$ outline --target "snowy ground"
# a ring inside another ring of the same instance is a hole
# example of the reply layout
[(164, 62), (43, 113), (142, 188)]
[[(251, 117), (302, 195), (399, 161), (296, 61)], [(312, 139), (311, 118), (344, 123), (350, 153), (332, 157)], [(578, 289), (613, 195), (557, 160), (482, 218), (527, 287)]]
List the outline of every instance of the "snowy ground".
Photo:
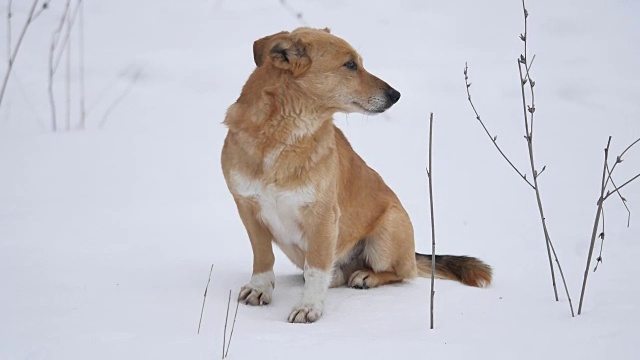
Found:
[[(227, 297), (249, 279), (252, 251), (220, 172), (219, 153), (226, 130), (220, 123), (254, 65), (251, 50), (253, 40), (300, 24), (278, 1), (89, 1), (85, 2), (88, 130), (51, 133), (46, 89), (49, 42), (65, 2), (55, 0), (27, 33), (0, 116), (0, 359), (211, 359), (220, 356)], [(303, 289), (300, 273), (279, 253), (276, 264), (277, 284), (272, 305), (264, 308), (240, 307), (229, 359), (426, 358), (479, 359), (633, 359), (637, 357), (640, 295), (636, 257), (640, 250), (640, 182), (629, 186), (625, 193), (633, 213), (630, 229), (619, 199), (610, 199), (607, 208), (607, 239), (602, 267), (591, 276), (583, 316), (571, 318), (566, 297), (554, 303), (534, 195), (502, 160), (476, 122), (466, 101), (462, 69), (468, 60), (475, 104), (502, 146), (520, 168), (527, 166), (516, 62), (521, 50), (522, 12), (519, 0), (479, 1), (289, 1), (311, 26), (332, 28), (333, 33), (350, 41), (363, 55), (366, 67), (402, 92), (402, 100), (383, 116), (339, 115), (336, 120), (358, 151), (397, 193), (413, 219), (419, 251), (430, 252), (425, 166), (428, 112), (435, 112), (434, 163), (438, 253), (477, 255), (495, 268), (495, 283), (487, 289), (472, 289), (452, 282), (436, 281), (436, 330), (428, 330), (428, 281), (424, 279), (367, 291), (337, 289), (329, 291), (324, 318), (314, 325), (291, 325), (284, 320)], [(548, 168), (540, 179), (548, 221), (576, 306), (595, 209), (606, 136), (613, 135), (613, 155), (640, 136), (639, 70), (640, 4), (635, 0), (597, 1), (571, 0), (563, 1), (530, 1), (530, 45), (535, 55), (537, 160)], [(618, 182), (640, 171), (640, 147), (619, 166)], [(211, 263), (214, 268), (200, 336), (196, 332), (204, 287)], [(14, 1), (14, 42), (30, 1)], [(63, 119), (63, 69), (56, 84)], [(127, 95), (110, 111), (110, 105), (129, 88)], [(72, 119), (78, 119), (75, 96)], [(0, 48), (7, 48), (4, 29)]]

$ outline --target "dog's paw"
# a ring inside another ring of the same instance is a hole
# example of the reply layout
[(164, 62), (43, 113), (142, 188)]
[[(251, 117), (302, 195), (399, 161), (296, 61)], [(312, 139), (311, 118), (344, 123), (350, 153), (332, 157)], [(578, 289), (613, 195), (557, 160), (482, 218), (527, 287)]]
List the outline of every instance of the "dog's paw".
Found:
[(312, 323), (320, 319), (322, 315), (322, 308), (321, 306), (306, 304), (302, 304), (293, 308), (287, 320), (291, 323)]
[(353, 288), (360, 289), (367, 289), (372, 288), (378, 286), (378, 279), (374, 273), (368, 270), (358, 270), (353, 272), (348, 281), (348, 286)]
[(262, 305), (266, 305), (271, 303), (272, 297), (272, 288), (258, 288), (248, 284), (241, 288), (240, 293), (239, 291), (238, 301), (243, 302), (248, 305), (258, 306)]

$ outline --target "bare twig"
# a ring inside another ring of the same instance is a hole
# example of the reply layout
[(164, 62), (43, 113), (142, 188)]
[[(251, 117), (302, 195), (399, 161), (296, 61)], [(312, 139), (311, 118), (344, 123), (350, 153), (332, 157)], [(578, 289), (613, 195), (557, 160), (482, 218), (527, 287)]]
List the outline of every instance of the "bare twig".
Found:
[(235, 311), (232, 325), (231, 330), (229, 337), (229, 341), (228, 341), (226, 350), (224, 356), (225, 359), (228, 355), (229, 350), (232, 338), (234, 331), (236, 321), (239, 305), (239, 299), (238, 299), (236, 304), (236, 308)]
[(32, 20), (34, 20), (41, 15), (41, 13), (48, 9), (49, 4), (51, 0), (45, 0), (41, 6), (35, 13)]
[(197, 334), (199, 334), (201, 326), (201, 323), (203, 315), (206, 299), (208, 288), (211, 278), (212, 271), (214, 266), (214, 264), (212, 264), (210, 268), (210, 272), (209, 274), (207, 283), (205, 289), (203, 299), (200, 316), (199, 321)]
[(71, 35), (72, 30), (81, 7), (81, 2), (77, 2), (72, 12), (70, 14), (66, 8), (65, 14), (65, 18), (67, 25), (65, 33), (61, 43), (59, 43), (59, 49), (60, 49), (55, 57), (54, 64), (54, 69), (58, 70), (57, 69), (62, 59), (62, 56), (65, 55), (67, 46)]
[[(534, 89), (535, 83), (530, 74), (530, 65), (528, 61), (527, 46), (528, 36), (527, 27), (529, 14), (524, 0), (522, 0), (523, 13), (524, 19), (524, 33), (519, 35), (524, 44), (524, 52), (517, 61), (519, 72), (523, 113), (525, 128), (525, 137), (526, 138), (531, 170), (534, 175), (533, 178), (535, 194), (544, 235), (554, 292), (555, 299), (558, 301), (558, 296), (552, 257), (551, 254), (553, 251), (553, 256), (558, 267), (568, 300), (572, 316), (575, 316), (572, 303), (565, 277), (560, 264), (557, 254), (550, 238), (540, 194), (538, 180), (538, 174), (535, 164), (533, 144), (534, 136), (534, 115), (536, 110), (535, 105), (535, 94)], [(525, 86), (528, 81), (529, 85), (531, 105), (526, 104)], [(523, 64), (527, 75), (523, 75), (522, 67)]]
[(54, 61), (55, 50), (59, 42), (59, 38), (65, 23), (65, 21), (68, 15), (71, 0), (66, 0), (64, 11), (59, 23), (52, 36), (49, 55), (49, 63), (48, 86), (48, 91), (50, 107), (51, 111), (52, 131), (57, 131), (57, 115), (55, 101), (55, 97), (53, 91), (53, 87), (54, 77), (57, 67)]
[(523, 180), (533, 189), (535, 189), (533, 184), (527, 179), (525, 174), (518, 170), (518, 169), (510, 160), (502, 150), (497, 143), (497, 136), (492, 136), (482, 120), (472, 101), (471, 97), (470, 92), (471, 83), (468, 82), (469, 79), (468, 74), (468, 66), (465, 62), (464, 74), (467, 96), (468, 101), (472, 108), (475, 114), (477, 119), (483, 128), (485, 132), (504, 159)]
[(614, 193), (617, 193), (624, 187), (635, 180), (640, 177), (640, 173), (627, 181), (626, 182), (607, 193), (607, 195), (603, 198), (603, 202), (605, 200)]
[(605, 237), (605, 214), (604, 207), (603, 207), (601, 215), (602, 219), (602, 229), (598, 237), (601, 239), (601, 245), (600, 249), (599, 254), (596, 260), (596, 264), (593, 271), (597, 271), (598, 266), (602, 261), (602, 254)]
[[(635, 145), (640, 142), (640, 138), (638, 138), (626, 148), (625, 149), (621, 154), (616, 157), (616, 161), (612, 167), (609, 173), (612, 174), (616, 168), (618, 164), (622, 163), (624, 159), (623, 158), (624, 154), (628, 151)], [(606, 180), (604, 185), (606, 189), (606, 187), (611, 179), (611, 175), (609, 175)]]
[[(527, 109), (536, 109), (532, 106), (528, 107), (526, 101), (523, 76), (521, 66), (522, 56), (518, 61), (519, 72), (520, 76), (520, 82), (525, 128), (525, 138), (527, 141), (527, 145), (531, 169), (535, 173), (535, 163), (533, 153), (533, 134), (530, 128), (530, 123), (527, 114)], [(550, 268), (555, 300), (559, 301), (557, 290), (555, 275), (551, 253), (550, 236), (549, 236), (540, 195), (536, 176), (534, 176), (534, 188), (539, 212), (541, 219), (545, 240)]]
[(65, 40), (64, 45), (62, 48), (66, 54), (65, 59), (65, 87), (66, 103), (65, 101), (66, 109), (65, 113), (66, 117), (66, 130), (69, 131), (71, 130), (71, 43), (68, 39), (71, 32), (72, 26), (72, 18), (67, 15), (67, 34), (69, 34)]
[(432, 245), (431, 268), (431, 281), (430, 304), (430, 329), (434, 329), (434, 298), (435, 292), (434, 288), (435, 270), (435, 248), (436, 244), (435, 235), (434, 209), (433, 198), (432, 159), (432, 143), (433, 121), (433, 113), (430, 114), (429, 129), (429, 142), (428, 165), (427, 172), (429, 184), (430, 213), (431, 227)]
[(611, 136), (609, 136), (606, 148), (604, 150), (605, 155), (604, 158), (604, 162), (602, 174), (601, 188), (596, 215), (594, 222), (587, 259), (587, 262), (584, 274), (578, 310), (578, 315), (581, 314), (589, 271), (591, 260), (596, 239), (599, 222), (603, 208), (605, 187), (606, 187), (607, 171), (609, 149), (611, 141)]
[(227, 328), (229, 312), (231, 297), (231, 290), (229, 290), (229, 296), (228, 303), (226, 311), (225, 323), (224, 327), (223, 340), (222, 355), (221, 359), (223, 359), (225, 358), (225, 354), (226, 338)]
[[(627, 227), (631, 226), (630, 225), (631, 212), (627, 204), (627, 201), (625, 197), (618, 191), (616, 191), (616, 192), (621, 200), (621, 201), (627, 212)], [(607, 163), (608, 180), (610, 180), (614, 188), (617, 188), (617, 186), (613, 179), (612, 174), (609, 168), (608, 164)]]
[(294, 8), (285, 0), (280, 0), (281, 5), (295, 18), (304, 26), (308, 26), (308, 23), (305, 21), (303, 13), (298, 11)]
[(79, 52), (78, 57), (79, 74), (80, 100), (80, 117), (79, 128), (84, 129), (86, 125), (85, 118), (86, 120), (85, 93), (85, 82), (84, 43), (84, 7), (83, 0), (79, 0), (79, 34), (78, 32), (79, 40), (79, 44), (78, 48)]
[(36, 13), (36, 9), (39, 1), (38, 0), (34, 0), (28, 14), (27, 18), (23, 27), (19, 35), (15, 46), (11, 52), (8, 63), (8, 65), (2, 84), (0, 88), (0, 106), (1, 106), (9, 79), (11, 73), (16, 60), (16, 58), (23, 40), (28, 29), (32, 22), (39, 16), (42, 11), (48, 7), (48, 1), (44, 2), (40, 11)]
[(123, 101), (132, 89), (141, 76), (142, 72), (141, 70), (136, 70), (131, 77), (129, 85), (125, 88), (122, 92), (111, 104), (107, 109), (99, 125), (100, 129), (105, 125), (111, 112), (119, 105), (121, 101)]
[(12, 39), (12, 28), (11, 24), (12, 16), (12, 0), (8, 0), (7, 9), (7, 57), (8, 65), (11, 66), (12, 62), (12, 43), (11, 45)]

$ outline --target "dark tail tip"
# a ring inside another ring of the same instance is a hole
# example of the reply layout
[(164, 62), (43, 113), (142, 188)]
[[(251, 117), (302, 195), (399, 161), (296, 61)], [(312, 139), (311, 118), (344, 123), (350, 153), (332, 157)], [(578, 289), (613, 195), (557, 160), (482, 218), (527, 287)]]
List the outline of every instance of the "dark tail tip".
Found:
[[(435, 266), (436, 272), (435, 277), (459, 281), (466, 285), (476, 287), (486, 287), (492, 282), (492, 268), (488, 265), (475, 257), (444, 255), (435, 255), (436, 262)], [(420, 276), (429, 277), (431, 272), (431, 255), (420, 254), (416, 253), (416, 258)]]

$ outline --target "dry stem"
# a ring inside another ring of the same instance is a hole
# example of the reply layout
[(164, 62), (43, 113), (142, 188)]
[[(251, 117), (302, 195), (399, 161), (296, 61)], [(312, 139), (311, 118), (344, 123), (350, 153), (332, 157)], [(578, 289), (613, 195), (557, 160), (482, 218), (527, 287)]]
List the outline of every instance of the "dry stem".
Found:
[(285, 0), (280, 0), (281, 5), (294, 17), (304, 26), (308, 26), (308, 24), (305, 20), (302, 12), (299, 12), (295, 9)]
[(8, 0), (7, 11), (7, 57), (8, 65), (11, 66), (12, 62), (12, 58), (11, 54), (12, 46), (11, 42), (12, 40), (12, 28), (11, 24), (12, 14), (12, 0)]
[(475, 114), (477, 119), (483, 128), (485, 132), (492, 142), (497, 150), (518, 175), (533, 189), (535, 189), (533, 184), (526, 178), (526, 174), (523, 174), (510, 160), (502, 150), (497, 143), (497, 136), (492, 136), (482, 120), (473, 103), (471, 98), (470, 91), (471, 83), (468, 82), (469, 79), (468, 74), (468, 66), (466, 62), (465, 64), (464, 75), (467, 95), (467, 99)]
[[(534, 187), (539, 213), (544, 234), (551, 274), (555, 298), (558, 301), (557, 289), (551, 253), (552, 252), (560, 273), (568, 300), (572, 316), (574, 316), (574, 311), (566, 280), (554, 247), (550, 238), (540, 194), (538, 180), (539, 174), (535, 165), (533, 143), (533, 132), (535, 108), (535, 95), (534, 90), (535, 82), (530, 76), (530, 66), (528, 62), (527, 49), (528, 34), (527, 29), (527, 19), (529, 15), (525, 5), (525, 1), (522, 0), (523, 13), (524, 17), (524, 33), (519, 36), (524, 44), (524, 52), (518, 60), (518, 64), (523, 111), (525, 127), (525, 137), (527, 144), (531, 170), (533, 177)], [(531, 105), (526, 105), (525, 84), (529, 83), (531, 101)], [(525, 66), (526, 76), (523, 76), (522, 65)]]
[(602, 219), (602, 229), (599, 235), (599, 236), (601, 240), (601, 245), (600, 249), (599, 254), (596, 260), (596, 264), (593, 271), (595, 272), (597, 270), (598, 266), (602, 261), (602, 253), (604, 244), (605, 236), (605, 215), (604, 206), (601, 213)]
[(79, 68), (79, 76), (80, 98), (80, 119), (79, 128), (84, 129), (86, 125), (85, 122), (86, 117), (85, 96), (85, 83), (84, 44), (84, 8), (83, 1), (79, 0), (79, 36), (79, 44), (78, 48), (79, 52), (78, 56), (79, 60), (78, 64)]
[(110, 114), (126, 97), (133, 88), (136, 83), (142, 75), (142, 70), (136, 70), (133, 74), (128, 85), (121, 93), (111, 104), (107, 109), (99, 125), (102, 128), (106, 123)]
[[(71, 42), (67, 39), (63, 48), (66, 54), (65, 59), (65, 87), (66, 103), (65, 101), (66, 109), (65, 113), (66, 117), (66, 130), (69, 131), (71, 130), (71, 46)], [(67, 16), (67, 34), (71, 34), (72, 22), (71, 17)]]
[(229, 290), (229, 295), (227, 308), (226, 310), (226, 314), (224, 327), (223, 340), (222, 355), (221, 359), (225, 359), (225, 355), (226, 337), (228, 320), (229, 312), (231, 297), (231, 290)]
[[(608, 159), (611, 137), (610, 135), (605, 150), (605, 156), (600, 195), (597, 204), (598, 206), (594, 223), (587, 260), (583, 281), (578, 311), (579, 316), (581, 314), (592, 255), (597, 235), (597, 230), (600, 219), (602, 216), (602, 231), (600, 235), (602, 242), (600, 253), (597, 261), (602, 262), (602, 249), (604, 241), (604, 202), (614, 193), (618, 194), (628, 212), (628, 220), (627, 224), (629, 227), (630, 217), (630, 211), (626, 204), (626, 199), (621, 195), (620, 190), (632, 182), (640, 177), (639, 173), (618, 187), (613, 180), (613, 173), (618, 164), (622, 163), (624, 154), (636, 144), (640, 142), (640, 138), (631, 143), (621, 154), (617, 156), (614, 164), (609, 170)], [(614, 187), (610, 192), (606, 190), (610, 181)], [(596, 264), (595, 271), (598, 264)]]
[[(631, 226), (630, 225), (631, 212), (626, 202), (627, 201), (625, 197), (618, 191), (616, 191), (616, 192), (621, 200), (621, 201), (627, 212), (627, 227)], [(611, 171), (609, 168), (608, 163), (607, 165), (608, 179), (610, 180), (614, 188), (617, 188), (617, 186), (613, 179)]]
[[(8, 63), (8, 67), (3, 80), (2, 84), (0, 88), (0, 106), (1, 106), (4, 96), (10, 75), (12, 71), (19, 50), (26, 33), (28, 29), (31, 24), (48, 6), (49, 1), (45, 1), (42, 6), (40, 10), (36, 12), (36, 8), (39, 0), (34, 0), (28, 14), (27, 18), (23, 27), (19, 35), (14, 50), (9, 49), (10, 55)], [(9, 15), (9, 19), (10, 19), (12, 15)], [(10, 32), (8, 35), (10, 40)]]
[(64, 11), (59, 23), (53, 34), (51, 43), (50, 47), (49, 58), (48, 91), (49, 99), (52, 121), (52, 131), (57, 131), (57, 117), (56, 112), (55, 97), (53, 91), (53, 86), (54, 76), (57, 69), (57, 65), (54, 66), (55, 62), (54, 61), (55, 50), (58, 44), (60, 35), (64, 26), (66, 18), (67, 18), (70, 4), (70, 0), (66, 0)]
[(211, 278), (212, 272), (214, 265), (215, 264), (212, 264), (210, 270), (210, 271), (204, 293), (202, 306), (199, 321), (197, 334), (199, 334), (205, 305), (208, 288)]
[(606, 148), (604, 150), (605, 155), (604, 158), (604, 162), (602, 174), (601, 188), (600, 195), (598, 201), (598, 206), (594, 222), (590, 244), (585, 272), (584, 274), (582, 287), (578, 310), (578, 315), (581, 315), (584, 297), (589, 271), (592, 256), (597, 234), (598, 226), (601, 215), (603, 205), (604, 201), (604, 194), (606, 186), (607, 174), (607, 169), (609, 149), (611, 140), (611, 136), (609, 136)]
[(225, 359), (228, 355), (229, 349), (234, 331), (236, 321), (239, 305), (239, 300), (238, 298), (236, 305), (233, 321), (230, 334), (229, 336), (229, 340), (227, 344), (227, 346), (224, 356)]
[(430, 114), (429, 131), (429, 142), (428, 165), (427, 172), (429, 184), (430, 213), (431, 226), (432, 246), (431, 271), (431, 281), (430, 304), (430, 329), (434, 329), (434, 298), (435, 292), (434, 288), (435, 270), (435, 247), (436, 243), (435, 236), (434, 207), (433, 201), (432, 170), (432, 147), (433, 113)]

